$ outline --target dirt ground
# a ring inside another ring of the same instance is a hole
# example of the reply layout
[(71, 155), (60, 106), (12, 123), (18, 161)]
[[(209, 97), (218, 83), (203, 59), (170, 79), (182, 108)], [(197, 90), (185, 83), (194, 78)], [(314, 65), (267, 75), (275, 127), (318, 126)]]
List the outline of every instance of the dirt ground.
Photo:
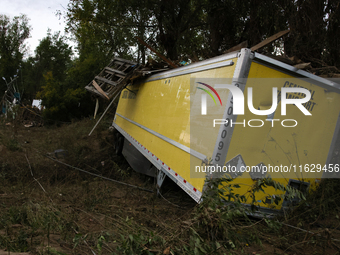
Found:
[[(334, 182), (327, 184), (319, 194), (312, 197), (303, 205), (298, 207), (292, 216), (270, 220), (234, 218), (227, 219), (214, 208), (199, 206), (171, 181), (167, 180), (162, 191), (163, 197), (157, 197), (153, 179), (133, 172), (124, 159), (115, 155), (112, 145), (113, 137), (109, 130), (110, 122), (109, 118), (101, 123), (92, 136), (87, 136), (96, 121), (89, 119), (57, 126), (25, 127), (20, 121), (8, 122), (2, 120), (0, 124), (0, 254), (169, 254), (340, 254), (340, 222), (339, 218), (340, 200), (338, 183)], [(339, 145), (332, 161), (340, 162)], [(211, 211), (213, 216), (202, 216), (205, 210)], [(103, 175), (111, 180), (99, 178)]]

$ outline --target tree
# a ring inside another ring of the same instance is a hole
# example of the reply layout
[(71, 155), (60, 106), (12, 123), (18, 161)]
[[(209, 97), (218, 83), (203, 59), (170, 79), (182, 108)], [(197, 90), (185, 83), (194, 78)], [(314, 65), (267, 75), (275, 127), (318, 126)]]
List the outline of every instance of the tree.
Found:
[(331, 65), (338, 66), (336, 67), (340, 68), (340, 5), (339, 1), (335, 0), (330, 0), (326, 1), (328, 2), (326, 10), (327, 15), (326, 16), (326, 26), (327, 30), (326, 39), (326, 45), (327, 49), (324, 53), (324, 59), (328, 59), (329, 60), (327, 62)]
[[(178, 54), (179, 48), (183, 45), (188, 45), (187, 42), (192, 41), (189, 37), (195, 34), (191, 28), (194, 28), (200, 21), (198, 17), (202, 11), (200, 7), (199, 1), (181, 0), (145, 0), (139, 1), (131, 0), (127, 1), (95, 0), (89, 0), (81, 1), (72, 0), (68, 8), (67, 17), (68, 23), (67, 28), (75, 37), (78, 43), (78, 48), (81, 61), (83, 56), (87, 56), (95, 52), (98, 57), (106, 60), (103, 65), (109, 62), (112, 57), (117, 56), (128, 58), (132, 57), (138, 61), (145, 62), (145, 48), (138, 43), (137, 36), (154, 46), (162, 53), (167, 55), (171, 59), (178, 59)], [(134, 54), (134, 47), (138, 49), (136, 54)]]
[(57, 32), (52, 35), (51, 31), (49, 29), (47, 32), (47, 36), (42, 39), (39, 44), (35, 50), (35, 56), (27, 58), (24, 62), (22, 66), (23, 73), (25, 85), (25, 95), (31, 100), (35, 98), (37, 93), (46, 83), (44, 76), (45, 75), (50, 72), (53, 77), (56, 81), (60, 83), (64, 82), (67, 76), (67, 71), (70, 67), (72, 63), (72, 58), (73, 52), (70, 46), (66, 42), (66, 38), (60, 35), (60, 32)]
[(289, 36), (285, 41), (285, 53), (290, 56), (295, 56), (307, 62), (312, 61), (316, 59), (321, 60), (326, 45), (325, 40), (327, 32), (326, 16), (328, 16), (325, 11), (326, 7), (324, 0), (310, 0), (286, 1), (288, 0), (282, 2), (286, 7), (286, 16), (291, 31)]
[(56, 32), (53, 36), (49, 30), (47, 36), (41, 40), (39, 45), (35, 51), (35, 56), (32, 70), (32, 74), (36, 75), (36, 79), (32, 85), (35, 86), (35, 91), (40, 90), (36, 96), (42, 99), (42, 103), (46, 108), (43, 113), (46, 118), (54, 120), (67, 121), (72, 118), (79, 117), (75, 113), (81, 99), (85, 94), (84, 83), (81, 87), (77, 87), (78, 84), (73, 84), (69, 82), (70, 80), (68, 71), (69, 71), (73, 64), (72, 57), (73, 54), (72, 49), (66, 42), (66, 38), (64, 36), (60, 36), (60, 32)]
[(152, 1), (148, 0), (142, 0), (137, 3), (135, 0), (128, 0), (126, 1), (121, 1), (119, 5), (119, 12), (130, 33), (129, 34), (131, 37), (131, 41), (130, 45), (136, 45), (136, 41), (137, 43), (136, 52), (132, 52), (134, 59), (139, 63), (145, 64), (146, 60), (146, 51), (145, 46), (138, 42), (137, 42), (136, 37), (138, 37), (144, 41), (148, 41), (152, 43), (155, 39), (157, 28), (156, 20), (154, 18), (152, 10)]
[(46, 37), (41, 40), (38, 46), (35, 51), (35, 62), (36, 60), (35, 66), (40, 70), (42, 74), (46, 74), (46, 73), (51, 71), (54, 77), (59, 81), (64, 81), (66, 77), (67, 73), (66, 72), (70, 65), (72, 61), (72, 57), (73, 53), (72, 49), (66, 42), (66, 38), (60, 35), (60, 31), (52, 35), (49, 29)]
[(196, 29), (202, 24), (202, 20), (200, 20), (202, 12), (202, 6), (199, 1), (185, 0), (161, 0), (153, 2), (153, 14), (157, 21), (158, 32), (157, 39), (160, 48), (164, 49), (168, 58), (175, 60), (179, 59), (181, 55), (186, 53), (184, 52), (180, 52), (181, 45), (182, 46), (192, 42), (191, 38), (197, 36)]
[(210, 57), (222, 54), (224, 51), (238, 44), (243, 40), (247, 40), (244, 35), (245, 25), (250, 20), (249, 15), (249, 1), (221, 0), (216, 1), (212, 0), (206, 0), (204, 4), (204, 9), (206, 14), (204, 18), (206, 34), (207, 34), (207, 40), (209, 52), (209, 57)]
[(98, 0), (85, 0), (83, 1), (71, 0), (68, 6), (67, 19), (67, 31), (71, 32), (77, 41), (77, 47), (80, 60), (82, 61), (90, 55), (94, 55), (98, 60), (98, 64), (104, 65), (111, 61), (112, 57), (117, 56), (131, 58), (131, 29), (125, 23), (129, 21), (119, 12), (123, 8), (119, 5), (124, 1)]
[(265, 53), (276, 54), (276, 52), (290, 56), (296, 56), (304, 61), (310, 61), (316, 65), (323, 61), (333, 65), (340, 65), (339, 20), (340, 7), (337, 0), (247, 0), (243, 1), (229, 0), (130, 0), (123, 1), (115, 0), (71, 0), (67, 13), (68, 25), (68, 30), (73, 33), (78, 43), (81, 61), (88, 57), (96, 56), (98, 66), (103, 67), (115, 56), (135, 59), (144, 63), (145, 59), (144, 46), (140, 45), (135, 37), (140, 37), (154, 48), (172, 60), (203, 59), (222, 54), (226, 50), (246, 40), (250, 48), (255, 45), (278, 32), (289, 28), (291, 32), (288, 36), (264, 47), (261, 51)]
[[(0, 77), (4, 77), (8, 79), (9, 77), (13, 77), (17, 72), (22, 62), (26, 49), (25, 40), (29, 37), (30, 33), (30, 27), (28, 24), (28, 18), (24, 15), (14, 17), (12, 21), (10, 20), (8, 16), (0, 14)], [(0, 93), (6, 90), (6, 85), (1, 78), (0, 87)]]

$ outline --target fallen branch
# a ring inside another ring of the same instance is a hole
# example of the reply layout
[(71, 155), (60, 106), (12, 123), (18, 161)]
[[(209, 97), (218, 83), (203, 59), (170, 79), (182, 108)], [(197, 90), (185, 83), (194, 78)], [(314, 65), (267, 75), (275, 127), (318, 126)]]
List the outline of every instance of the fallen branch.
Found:
[(333, 66), (323, 66), (325, 67), (315, 68), (310, 69), (313, 71), (322, 71), (333, 70), (337, 72), (340, 72), (340, 71), (337, 67)]
[(37, 182), (45, 194), (48, 196), (52, 203), (53, 203), (53, 201), (48, 195), (46, 191), (39, 181), (34, 177), (32, 169), (30, 163), (26, 154), (25, 155), (26, 159), (29, 166), (29, 170), (30, 168), (31, 175), (36, 182)]
[(268, 38), (256, 45), (252, 47), (251, 48), (252, 51), (255, 51), (265, 46), (270, 43), (287, 34), (291, 31), (289, 30), (284, 30), (286, 31), (281, 31), (272, 36)]
[[(312, 232), (313, 231), (310, 231), (297, 227), (281, 222), (278, 222), (284, 225), (298, 230), (304, 232), (308, 233), (312, 235), (322, 236), (320, 234)], [(340, 240), (338, 239), (331, 238), (332, 241), (335, 241), (340, 242)]]
[(141, 39), (141, 38), (137, 36), (136, 38), (137, 38), (139, 42), (148, 48), (152, 51), (158, 56), (165, 61), (171, 66), (175, 68), (179, 67), (178, 66), (172, 62), (172, 61), (168, 59), (163, 55), (158, 52), (152, 47)]
[(115, 180), (109, 178), (93, 173), (87, 171), (73, 166), (58, 160), (49, 156), (46, 155), (44, 156), (54, 161), (69, 167), (82, 172), (98, 177), (102, 179), (114, 182), (120, 184), (130, 187), (138, 189), (142, 191), (144, 191), (152, 193), (155, 191), (147, 189), (140, 187), (139, 187), (135, 185), (130, 184)]

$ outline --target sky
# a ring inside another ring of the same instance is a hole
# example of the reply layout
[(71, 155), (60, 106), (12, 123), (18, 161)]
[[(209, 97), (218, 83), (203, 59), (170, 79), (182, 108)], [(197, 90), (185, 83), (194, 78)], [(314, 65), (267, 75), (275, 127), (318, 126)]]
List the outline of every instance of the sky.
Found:
[(9, 16), (11, 20), (14, 16), (18, 16), (22, 14), (26, 14), (29, 19), (29, 24), (31, 27), (31, 33), (30, 38), (26, 40), (26, 43), (29, 47), (29, 54), (33, 57), (35, 48), (39, 45), (39, 40), (40, 40), (47, 36), (47, 31), (49, 27), (53, 35), (56, 32), (61, 31), (61, 35), (64, 35), (65, 19), (61, 16), (62, 17), (55, 16), (58, 10), (65, 14), (69, 0), (0, 0), (0, 13)]

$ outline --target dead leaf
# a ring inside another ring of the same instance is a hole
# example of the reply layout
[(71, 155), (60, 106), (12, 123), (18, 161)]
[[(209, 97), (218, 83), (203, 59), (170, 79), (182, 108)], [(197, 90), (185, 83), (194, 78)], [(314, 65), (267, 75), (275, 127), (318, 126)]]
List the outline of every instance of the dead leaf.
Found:
[(164, 255), (169, 255), (170, 253), (170, 247), (167, 247), (163, 252)]

